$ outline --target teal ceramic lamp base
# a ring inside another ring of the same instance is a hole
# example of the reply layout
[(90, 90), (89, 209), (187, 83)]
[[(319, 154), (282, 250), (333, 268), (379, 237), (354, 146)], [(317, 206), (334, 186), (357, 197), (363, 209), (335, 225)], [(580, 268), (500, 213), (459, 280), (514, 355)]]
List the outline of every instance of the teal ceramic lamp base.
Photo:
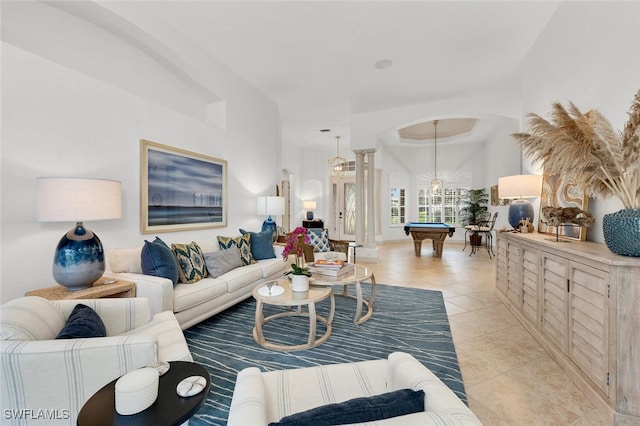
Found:
[(105, 270), (104, 253), (102, 244), (98, 237), (90, 230), (84, 227), (82, 222), (78, 222), (74, 228), (64, 235), (57, 245), (54, 256), (53, 269), (53, 274), (55, 281), (71, 290), (77, 290), (89, 287), (103, 275)]

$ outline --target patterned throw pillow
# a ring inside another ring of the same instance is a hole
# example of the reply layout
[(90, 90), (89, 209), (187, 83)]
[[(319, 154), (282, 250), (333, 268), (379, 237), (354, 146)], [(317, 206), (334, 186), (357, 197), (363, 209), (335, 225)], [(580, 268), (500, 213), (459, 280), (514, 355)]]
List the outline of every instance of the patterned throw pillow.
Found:
[(314, 252), (326, 252), (330, 251), (330, 248), (328, 236), (328, 231), (325, 229), (309, 229), (308, 234), (310, 239), (310, 243), (314, 248)]
[(178, 270), (181, 283), (194, 283), (208, 276), (206, 265), (203, 253), (197, 243), (193, 242), (189, 244), (172, 244), (171, 248), (175, 256), (177, 262), (179, 266)]
[(256, 263), (258, 262), (253, 258), (251, 251), (251, 234), (246, 234), (240, 237), (223, 237), (219, 236), (217, 237), (219, 245), (221, 249), (227, 249), (236, 246), (240, 252), (240, 254), (243, 266)]

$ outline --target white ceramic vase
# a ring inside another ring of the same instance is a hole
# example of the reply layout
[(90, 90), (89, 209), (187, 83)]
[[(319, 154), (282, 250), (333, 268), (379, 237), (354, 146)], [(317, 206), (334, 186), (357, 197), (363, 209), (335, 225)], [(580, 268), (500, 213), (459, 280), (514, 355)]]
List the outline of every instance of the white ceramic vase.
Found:
[(309, 277), (305, 275), (300, 275), (290, 274), (292, 291), (297, 292), (305, 292), (309, 290)]

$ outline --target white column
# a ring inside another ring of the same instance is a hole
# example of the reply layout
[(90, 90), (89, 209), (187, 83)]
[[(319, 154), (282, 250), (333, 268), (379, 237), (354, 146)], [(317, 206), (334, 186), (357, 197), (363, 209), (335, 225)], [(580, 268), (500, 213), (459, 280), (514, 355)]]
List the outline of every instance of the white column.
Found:
[(364, 159), (365, 151), (361, 150), (354, 151), (356, 158), (356, 232), (355, 236), (357, 244), (362, 244), (365, 242), (365, 209), (364, 200), (365, 186), (364, 171), (365, 173), (364, 164)]
[(367, 198), (366, 196), (367, 204), (366, 211), (367, 215), (366, 228), (366, 246), (370, 248), (375, 248), (375, 208), (374, 210), (375, 194), (374, 188), (375, 174), (374, 159), (375, 149), (366, 149), (367, 157)]

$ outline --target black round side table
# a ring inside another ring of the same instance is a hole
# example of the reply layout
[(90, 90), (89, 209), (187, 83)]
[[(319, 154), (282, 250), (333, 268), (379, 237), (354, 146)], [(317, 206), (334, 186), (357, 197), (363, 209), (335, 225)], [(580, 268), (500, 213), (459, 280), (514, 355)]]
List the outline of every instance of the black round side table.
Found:
[[(211, 383), (209, 374), (205, 368), (198, 364), (192, 362), (176, 361), (170, 363), (170, 368), (168, 372), (159, 378), (158, 397), (152, 405), (142, 412), (132, 415), (119, 415), (115, 409), (115, 384), (117, 379), (112, 381), (97, 392), (85, 403), (80, 412), (77, 421), (77, 426), (128, 425), (181, 425), (196, 413), (208, 395)], [(198, 394), (190, 397), (180, 397), (175, 390), (178, 383), (189, 376), (202, 376), (206, 378), (207, 384), (204, 390)]]

